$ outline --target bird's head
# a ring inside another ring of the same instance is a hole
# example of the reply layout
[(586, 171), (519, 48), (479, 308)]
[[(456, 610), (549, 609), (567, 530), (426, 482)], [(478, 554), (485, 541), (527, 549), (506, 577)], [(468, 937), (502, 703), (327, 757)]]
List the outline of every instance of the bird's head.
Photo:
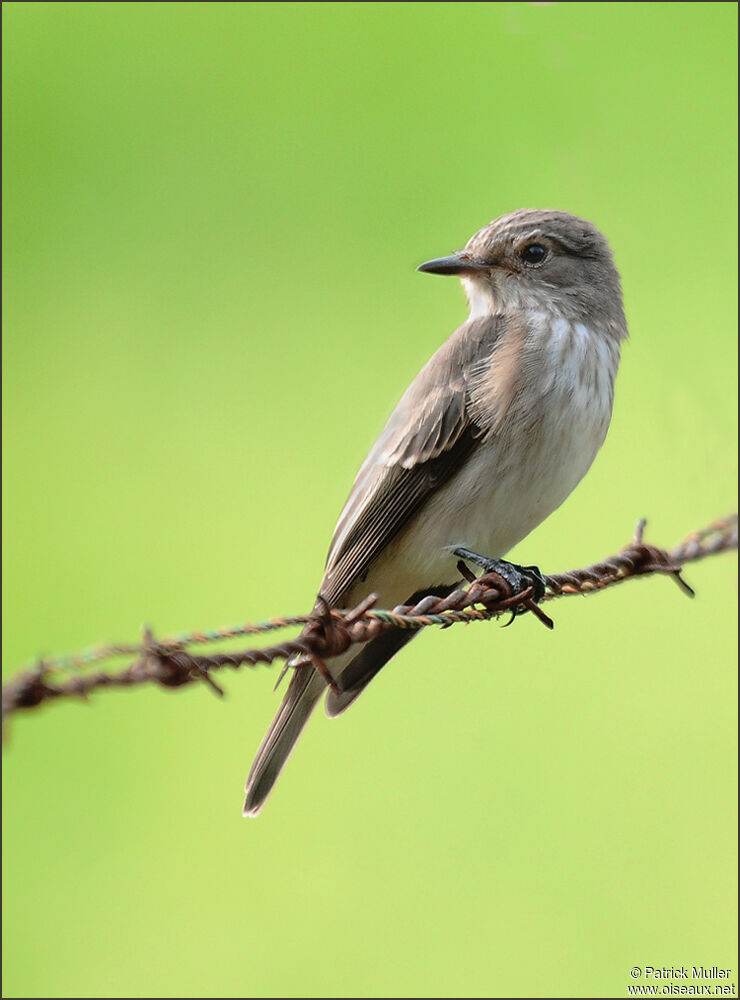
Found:
[(426, 262), (417, 269), (429, 273), (460, 276), (471, 306), (471, 318), (514, 309), (554, 312), (567, 318), (607, 327), (620, 339), (626, 335), (620, 280), (609, 244), (600, 231), (588, 221), (562, 211), (522, 209), (500, 217), (478, 231), (458, 253)]

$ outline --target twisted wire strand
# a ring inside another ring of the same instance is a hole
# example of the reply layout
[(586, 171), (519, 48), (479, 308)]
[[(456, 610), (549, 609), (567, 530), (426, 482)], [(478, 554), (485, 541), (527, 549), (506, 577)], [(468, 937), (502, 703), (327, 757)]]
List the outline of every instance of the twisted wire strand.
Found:
[[(266, 664), (298, 657), (298, 663), (323, 664), (323, 659), (340, 654), (354, 644), (366, 643), (391, 628), (417, 629), (487, 620), (508, 612), (513, 615), (529, 610), (551, 629), (552, 621), (538, 605), (563, 596), (594, 593), (634, 577), (656, 574), (671, 575), (687, 594), (694, 595), (680, 574), (683, 564), (738, 548), (738, 519), (735, 513), (688, 535), (680, 544), (666, 551), (643, 541), (644, 521), (639, 522), (633, 540), (612, 557), (587, 567), (545, 577), (547, 591), (538, 604), (531, 587), (517, 594), (498, 573), (485, 573), (443, 598), (429, 595), (412, 607), (402, 605), (389, 610), (374, 608), (372, 595), (352, 610), (327, 610), (318, 614), (274, 618), (267, 621), (174, 635), (157, 641), (149, 629), (145, 629), (141, 644), (103, 644), (72, 655), (45, 659), (13, 676), (2, 688), (2, 716), (61, 697), (84, 697), (97, 688), (129, 687), (150, 682), (173, 688), (203, 680), (220, 696), (223, 692), (210, 674), (218, 669)], [(266, 647), (194, 656), (185, 648), (250, 635), (263, 634), (293, 626), (304, 626), (301, 634), (292, 639)], [(136, 657), (127, 667), (111, 673), (89, 670), (90, 665), (121, 656)]]

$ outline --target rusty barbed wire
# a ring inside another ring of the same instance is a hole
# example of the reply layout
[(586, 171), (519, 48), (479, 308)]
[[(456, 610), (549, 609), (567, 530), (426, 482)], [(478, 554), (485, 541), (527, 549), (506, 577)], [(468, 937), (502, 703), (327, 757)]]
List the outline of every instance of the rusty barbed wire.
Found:
[[(510, 585), (495, 572), (475, 577), (462, 561), (457, 565), (468, 583), (442, 599), (431, 594), (412, 606), (401, 605), (391, 610), (375, 609), (372, 595), (352, 610), (325, 610), (309, 615), (275, 618), (268, 621), (172, 636), (159, 640), (146, 628), (140, 644), (106, 644), (69, 656), (43, 659), (12, 677), (2, 688), (2, 718), (18, 710), (36, 707), (44, 702), (64, 697), (84, 697), (98, 688), (117, 688), (153, 683), (166, 687), (178, 687), (203, 680), (216, 694), (224, 694), (210, 673), (225, 668), (237, 668), (294, 659), (296, 669), (307, 663), (323, 669), (323, 660), (344, 652), (350, 645), (366, 643), (391, 628), (418, 629), (434, 626), (448, 627), (455, 623), (488, 620), (507, 612), (513, 616), (528, 611), (551, 629), (554, 623), (538, 604), (565, 596), (594, 593), (635, 577), (656, 574), (670, 575), (692, 597), (693, 591), (680, 575), (683, 564), (738, 548), (738, 519), (735, 513), (694, 532), (669, 551), (643, 541), (645, 520), (639, 522), (632, 541), (611, 557), (585, 568), (546, 576), (546, 593), (537, 604), (532, 588), (513, 594)], [(232, 652), (194, 655), (185, 648), (248, 635), (264, 634), (292, 626), (304, 626), (299, 636), (278, 644)], [(112, 673), (87, 670), (94, 663), (121, 656), (136, 657), (127, 667)]]

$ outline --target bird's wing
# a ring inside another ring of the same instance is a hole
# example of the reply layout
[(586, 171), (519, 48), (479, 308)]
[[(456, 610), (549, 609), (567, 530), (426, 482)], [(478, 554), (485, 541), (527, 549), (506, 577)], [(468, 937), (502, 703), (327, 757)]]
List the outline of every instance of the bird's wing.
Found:
[(351, 587), (365, 575), (371, 563), (408, 522), (434, 491), (463, 465), (483, 430), (478, 422), (470, 394), (471, 384), (487, 366), (497, 341), (505, 330), (506, 320), (498, 315), (467, 322), (438, 350), (407, 390), (359, 472), (337, 525), (330, 548), (320, 593), (330, 606), (338, 606)]

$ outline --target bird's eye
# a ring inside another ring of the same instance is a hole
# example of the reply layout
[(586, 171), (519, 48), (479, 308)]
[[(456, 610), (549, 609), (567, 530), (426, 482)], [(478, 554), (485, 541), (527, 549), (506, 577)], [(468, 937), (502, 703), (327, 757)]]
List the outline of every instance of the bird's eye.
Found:
[(524, 246), (520, 251), (520, 256), (524, 263), (532, 266), (540, 264), (544, 262), (548, 255), (548, 249), (539, 243), (532, 243)]

